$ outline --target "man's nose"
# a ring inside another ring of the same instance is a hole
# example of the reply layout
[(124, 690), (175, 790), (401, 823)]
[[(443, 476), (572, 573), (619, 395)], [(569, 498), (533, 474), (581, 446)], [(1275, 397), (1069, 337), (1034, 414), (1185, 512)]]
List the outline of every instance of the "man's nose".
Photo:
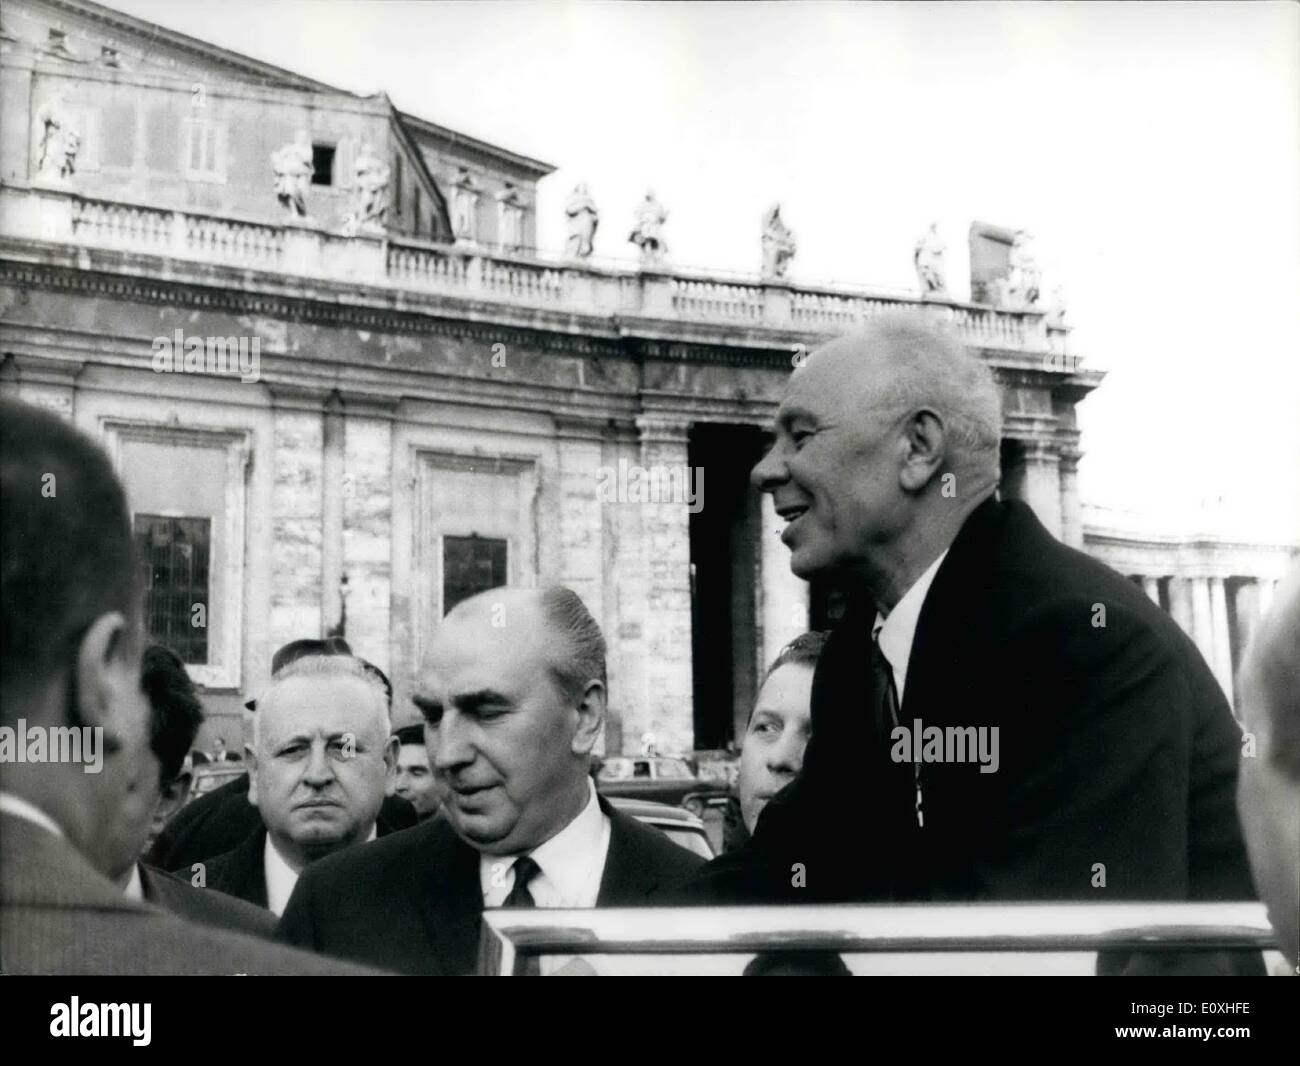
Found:
[(788, 729), (769, 752), (767, 762), (769, 771), (776, 775), (793, 776), (800, 772), (803, 744)]
[(774, 441), (764, 456), (752, 470), (750, 477), (751, 484), (760, 491), (770, 493), (787, 480), (788, 476), (780, 441)]
[(312, 744), (303, 779), (306, 783), (314, 787), (322, 787), (329, 784), (334, 778), (334, 771), (323, 741)]
[(468, 734), (468, 722), (458, 713), (452, 709), (444, 712), (437, 728), (426, 731), (426, 736), (433, 740), (430, 761), (435, 770), (444, 773), (465, 765), (473, 761), (474, 753)]

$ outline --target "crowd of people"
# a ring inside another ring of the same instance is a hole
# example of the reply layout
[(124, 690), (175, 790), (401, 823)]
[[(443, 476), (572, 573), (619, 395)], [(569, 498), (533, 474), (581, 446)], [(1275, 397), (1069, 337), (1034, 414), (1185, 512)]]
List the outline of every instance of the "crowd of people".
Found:
[[(484, 909), (764, 903), (1251, 900), (1262, 891), (1283, 952), (1296, 964), (1300, 853), (1300, 574), (1286, 583), (1249, 653), (1243, 675), (1248, 741), (1192, 642), (1122, 576), (1052, 538), (1023, 503), (999, 498), (1000, 401), (990, 370), (943, 331), (899, 316), (818, 349), (792, 375), (753, 484), (773, 497), (797, 576), (835, 580), (850, 606), (832, 632), (801, 635), (769, 665), (746, 730), (724, 854), (710, 863), (608, 803), (591, 777), (609, 699), (604, 635), (580, 598), (566, 587), (498, 588), (460, 602), (433, 632), (417, 669), (413, 700), (423, 724), (395, 729), (389, 678), (336, 637), (297, 639), (275, 653), (269, 685), (246, 704), (244, 774), (183, 806), (188, 758), (203, 720), (199, 695), (176, 654), (143, 640), (128, 502), (108, 459), (96, 444), (55, 415), (6, 399), (2, 403), (3, 725), (100, 732), (104, 767), (6, 760), (0, 767), (0, 969), (7, 973), (474, 973)], [(1099, 972), (1263, 973), (1259, 952), (1103, 953)], [(993, 762), (944, 740), (993, 736)]]

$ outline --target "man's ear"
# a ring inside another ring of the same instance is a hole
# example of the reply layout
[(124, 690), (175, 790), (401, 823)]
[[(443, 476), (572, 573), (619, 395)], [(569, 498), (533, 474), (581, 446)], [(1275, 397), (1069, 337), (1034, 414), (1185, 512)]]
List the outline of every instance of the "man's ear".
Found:
[(400, 742), (396, 735), (390, 735), (383, 751), (383, 756), (386, 766), (386, 775), (389, 780), (395, 779), (397, 763), (400, 751)]
[[(95, 619), (87, 629), (78, 646), (75, 668), (76, 688), (75, 712), (79, 720), (70, 725), (103, 729), (103, 752), (110, 755), (121, 749), (128, 738), (127, 731), (133, 724), (124, 719), (134, 706), (144, 710), (141, 688), (141, 667), (138, 644), (133, 640), (127, 621), (120, 612), (108, 612)], [(145, 722), (134, 723), (142, 732)]]
[(604, 684), (598, 681), (590, 681), (577, 707), (578, 723), (571, 745), (571, 752), (576, 755), (590, 755), (602, 731), (605, 717), (607, 696)]
[(251, 805), (257, 807), (257, 753), (254, 746), (249, 745), (245, 761), (249, 783), (248, 800)]
[(946, 454), (947, 444), (947, 429), (940, 415), (932, 409), (922, 408), (910, 415), (904, 426), (902, 465), (900, 472), (900, 485), (907, 493), (918, 493), (924, 489), (940, 470)]

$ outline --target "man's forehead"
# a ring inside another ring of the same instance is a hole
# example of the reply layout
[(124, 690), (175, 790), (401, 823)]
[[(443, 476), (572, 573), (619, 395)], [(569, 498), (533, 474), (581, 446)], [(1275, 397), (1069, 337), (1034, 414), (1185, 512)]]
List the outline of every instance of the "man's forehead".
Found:
[(854, 398), (858, 397), (876, 375), (871, 369), (877, 362), (863, 338), (840, 338), (813, 351), (803, 365), (791, 374), (778, 411), (778, 419), (802, 415), (821, 417), (840, 411)]
[(296, 677), (285, 680), (273, 700), (264, 700), (257, 713), (262, 728), (269, 732), (282, 733), (289, 731), (329, 732), (338, 728), (357, 728), (358, 723), (365, 724), (379, 716), (375, 712), (376, 693), (362, 678), (344, 676), (340, 677)]

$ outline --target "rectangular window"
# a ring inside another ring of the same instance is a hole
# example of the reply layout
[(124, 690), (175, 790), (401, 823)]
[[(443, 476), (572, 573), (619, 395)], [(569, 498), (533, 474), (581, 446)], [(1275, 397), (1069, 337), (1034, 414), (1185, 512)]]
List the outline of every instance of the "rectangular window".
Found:
[(187, 119), (184, 124), (183, 173), (187, 178), (214, 181), (224, 181), (224, 161), (222, 157), (222, 130), (218, 124), (207, 120)]
[(448, 612), (459, 603), (481, 592), (507, 584), (507, 543), (505, 539), (485, 538), (472, 536), (444, 536), (443, 541), (443, 611)]
[(211, 522), (209, 518), (175, 517), (151, 514), (135, 514), (134, 529), (145, 586), (145, 622), (149, 639), (170, 646), (186, 663), (206, 664), (208, 660), (209, 565), (211, 542)]
[(335, 146), (330, 144), (314, 143), (312, 147), (313, 164), (314, 172), (311, 180), (314, 185), (330, 186), (334, 184), (334, 166), (336, 151)]

